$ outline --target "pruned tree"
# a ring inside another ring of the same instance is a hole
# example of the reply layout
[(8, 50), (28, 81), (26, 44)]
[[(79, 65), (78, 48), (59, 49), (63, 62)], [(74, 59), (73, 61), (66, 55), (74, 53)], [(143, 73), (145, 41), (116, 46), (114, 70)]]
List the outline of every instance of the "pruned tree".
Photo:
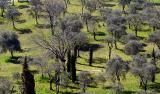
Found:
[(151, 81), (152, 80), (154, 75), (155, 75), (156, 71), (156, 67), (152, 64), (147, 63), (147, 61), (145, 57), (139, 55), (135, 55), (137, 56), (134, 56), (132, 64), (132, 69), (131, 67), (132, 72), (135, 76), (139, 77), (140, 81), (140, 86), (142, 86), (146, 92), (147, 89), (148, 83), (148, 81)]
[(0, 0), (0, 4), (1, 12), (1, 17), (4, 17), (4, 13), (6, 8), (8, 7), (11, 0)]
[(141, 51), (144, 51), (144, 44), (139, 42), (140, 41), (132, 40), (130, 41), (126, 44), (125, 43), (125, 47), (124, 50), (126, 54), (131, 55), (135, 55)]
[(52, 34), (56, 33), (54, 32), (55, 30), (55, 28), (57, 24), (57, 19), (59, 15), (63, 12), (64, 12), (65, 8), (64, 9), (64, 5), (61, 1), (61, 0), (60, 1), (54, 0), (45, 0), (45, 1), (44, 5), (47, 13), (49, 17), (49, 20)]
[(132, 30), (133, 28), (134, 31), (136, 36), (138, 36), (138, 31), (141, 30), (143, 21), (142, 16), (139, 14), (132, 14), (128, 16), (128, 22)]
[(12, 75), (13, 80), (16, 80), (17, 82), (18, 83), (21, 77), (21, 74), (18, 72), (14, 72)]
[(28, 64), (27, 57), (24, 57), (23, 66), (23, 71), (21, 75), (22, 79), (22, 83), (23, 89), (22, 87), (23, 90), (23, 94), (36, 94), (35, 91), (35, 84), (34, 77), (33, 73), (32, 75), (30, 71), (27, 62)]
[(125, 10), (126, 5), (129, 5), (131, 2), (131, 0), (119, 0), (119, 4), (123, 7), (122, 8), (124, 12)]
[(125, 77), (128, 71), (129, 71), (129, 67), (128, 63), (123, 60), (121, 59), (123, 58), (121, 58), (117, 56), (118, 57), (116, 57), (112, 59), (107, 63), (106, 72), (109, 77), (110, 77), (112, 82), (116, 83), (120, 83), (121, 79), (122, 76), (122, 79), (125, 79)]
[(14, 7), (10, 7), (9, 9), (8, 7), (6, 14), (6, 18), (12, 21), (13, 28), (16, 29), (15, 23), (15, 19), (19, 16), (20, 16), (20, 12), (15, 8)]
[(12, 85), (8, 78), (6, 77), (2, 77), (1, 75), (0, 79), (0, 83), (1, 81), (0, 86), (0, 94), (12, 94), (13, 92), (14, 87), (12, 87)]
[(86, 25), (87, 31), (87, 32), (91, 31), (89, 29), (88, 23), (89, 25), (89, 21), (90, 21), (92, 17), (90, 13), (87, 12), (82, 14), (82, 19)]
[(0, 48), (1, 52), (4, 52), (9, 51), (11, 53), (11, 57), (13, 57), (14, 50), (15, 51), (21, 51), (20, 41), (18, 40), (18, 36), (13, 32), (6, 31), (2, 31), (1, 33), (0, 31), (0, 44), (1, 50)]
[(160, 49), (160, 39), (159, 34), (160, 36), (160, 30), (158, 30), (149, 35), (148, 40), (150, 42), (156, 44), (159, 49)]
[(81, 88), (83, 93), (87, 92), (86, 91), (87, 86), (91, 83), (92, 79), (91, 81), (91, 76), (90, 72), (86, 71), (81, 71), (78, 78), (80, 83), (80, 88)]
[(84, 13), (85, 3), (86, 5), (86, 0), (80, 0), (82, 9), (82, 15)]
[(114, 40), (115, 48), (118, 49), (117, 45), (117, 41), (119, 41), (119, 40), (122, 36), (128, 34), (126, 33), (126, 29), (127, 29), (125, 25), (126, 25), (126, 20), (122, 15), (120, 11), (112, 11), (110, 15), (108, 15), (106, 22), (108, 27), (108, 31), (111, 33), (114, 38)]
[(97, 0), (86, 0), (85, 8), (90, 12), (91, 15), (96, 9), (97, 7)]
[(38, 22), (39, 14), (42, 8), (41, 5), (41, 1), (39, 0), (31, 0), (32, 9), (31, 7), (32, 11), (33, 10), (36, 21), (36, 24), (38, 24)]
[(108, 47), (109, 50), (108, 55), (109, 59), (111, 59), (112, 51), (113, 46), (114, 42), (114, 39), (111, 37), (107, 37), (106, 40)]

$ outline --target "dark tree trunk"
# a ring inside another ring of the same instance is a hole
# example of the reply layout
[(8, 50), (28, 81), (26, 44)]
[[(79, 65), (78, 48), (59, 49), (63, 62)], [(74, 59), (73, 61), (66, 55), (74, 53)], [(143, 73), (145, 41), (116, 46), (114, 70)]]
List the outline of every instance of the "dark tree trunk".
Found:
[(153, 74), (152, 77), (151, 81), (154, 82), (155, 82), (155, 74)]
[(80, 48), (78, 46), (77, 53), (78, 57), (80, 57)]
[(115, 49), (118, 49), (117, 45), (117, 41), (115, 39), (114, 46), (115, 44)]
[(16, 29), (15, 25), (14, 18), (12, 18), (12, 24), (14, 29)]
[(35, 14), (36, 24), (40, 24), (38, 22), (38, 14), (35, 10)]
[(125, 11), (125, 5), (122, 6), (123, 12)]
[(109, 61), (111, 59), (112, 47), (109, 47)]
[(66, 0), (64, 0), (65, 6), (65, 8), (68, 8), (68, 5)]
[(13, 52), (14, 51), (10, 51), (12, 59), (14, 57)]
[(86, 20), (86, 24), (87, 32), (89, 32), (88, 21), (89, 20)]
[(72, 55), (71, 58), (71, 70), (72, 80), (73, 84), (76, 80), (76, 57)]
[(89, 66), (92, 66), (93, 60), (93, 48), (91, 46), (89, 49)]
[(138, 31), (139, 30), (135, 29), (135, 34), (137, 38), (138, 35)]
[(12, 6), (15, 6), (14, 0), (12, 2)]
[(4, 8), (1, 8), (1, 17), (4, 17), (4, 10), (5, 12)]
[(76, 61), (77, 59), (77, 46), (75, 46), (74, 49), (74, 55)]
[(34, 91), (35, 85), (34, 76), (33, 76), (28, 68), (27, 60), (26, 56), (24, 62), (23, 66), (22, 79), (22, 84), (24, 88), (23, 89), (23, 94), (35, 94), (35, 89)]
[(70, 74), (71, 70), (71, 51), (69, 50), (67, 54), (68, 61), (67, 62), (67, 72), (69, 72)]

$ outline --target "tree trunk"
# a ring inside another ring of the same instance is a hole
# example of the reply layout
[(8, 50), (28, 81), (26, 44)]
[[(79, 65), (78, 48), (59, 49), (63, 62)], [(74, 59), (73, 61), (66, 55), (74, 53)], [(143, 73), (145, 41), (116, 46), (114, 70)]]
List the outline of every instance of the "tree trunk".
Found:
[(138, 31), (139, 30), (135, 29), (135, 34), (137, 38), (138, 35)]
[(14, 0), (12, 2), (12, 6), (15, 6)]
[(92, 66), (93, 58), (93, 50), (91, 46), (89, 49), (89, 66)]
[(35, 14), (36, 24), (40, 24), (38, 22), (38, 14), (35, 10)]
[(114, 45), (115, 43), (115, 49), (118, 49), (117, 45), (117, 41), (115, 39)]
[(1, 17), (4, 17), (4, 8), (1, 8)]
[(86, 20), (86, 24), (87, 32), (89, 32), (88, 21), (89, 20)]
[(14, 29), (16, 29), (15, 25), (14, 18), (12, 18), (12, 24)]
[(11, 51), (11, 56), (13, 59), (14, 55), (13, 57), (13, 51), (11, 49), (10, 53)]
[(76, 61), (77, 59), (77, 46), (75, 46), (74, 49), (74, 55)]
[(69, 72), (70, 74), (71, 70), (71, 51), (69, 50), (67, 54), (67, 59), (68, 57), (67, 64), (67, 72)]
[(80, 57), (80, 48), (78, 46), (77, 53), (78, 57)]
[(72, 55), (71, 58), (71, 72), (72, 78), (72, 82), (75, 83), (76, 79), (76, 57)]
[(111, 59), (112, 47), (109, 47), (109, 61)]

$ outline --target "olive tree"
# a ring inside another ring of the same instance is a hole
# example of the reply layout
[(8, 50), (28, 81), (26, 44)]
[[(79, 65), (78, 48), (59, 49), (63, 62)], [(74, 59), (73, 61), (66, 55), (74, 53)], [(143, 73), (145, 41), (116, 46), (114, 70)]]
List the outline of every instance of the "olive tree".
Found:
[(125, 10), (126, 5), (129, 5), (131, 2), (131, 0), (119, 0), (119, 4), (122, 5), (122, 8), (124, 12)]
[(16, 29), (15, 23), (15, 19), (19, 16), (20, 16), (20, 12), (15, 8), (14, 7), (10, 7), (9, 9), (8, 7), (6, 14), (6, 18), (12, 21), (13, 28)]
[(0, 4), (1, 12), (1, 17), (4, 17), (4, 13), (6, 8), (8, 7), (11, 0), (0, 0)]
[(65, 10), (64, 5), (61, 1), (53, 0), (45, 0), (44, 7), (45, 5), (45, 9), (48, 15), (49, 19), (49, 21), (51, 29), (52, 34), (54, 34), (55, 29), (57, 22), (58, 19), (57, 19), (59, 15), (63, 12), (64, 12), (64, 8)]
[(138, 14), (130, 14), (128, 17), (128, 21), (130, 26), (134, 31), (136, 36), (138, 36), (138, 31), (142, 28), (143, 18), (142, 20), (142, 15)]
[(136, 55), (135, 57), (134, 55), (133, 61), (131, 65), (132, 65), (132, 69), (131, 67), (132, 72), (135, 76), (139, 77), (140, 81), (140, 86), (142, 86), (146, 92), (147, 89), (148, 83), (149, 80), (150, 82), (153, 78), (156, 72), (156, 67), (152, 64), (147, 63), (147, 61), (145, 57), (144, 56)]
[(121, 59), (119, 56), (116, 57), (108, 61), (106, 69), (107, 76), (108, 75), (114, 83), (120, 83), (121, 79), (121, 76), (124, 80), (125, 78), (125, 76), (129, 69), (129, 67), (128, 63), (123, 60), (122, 61), (122, 57)]
[[(0, 83), (1, 81), (0, 86), (0, 94), (12, 94), (13, 92), (13, 88), (11, 83), (7, 77), (2, 77), (1, 75), (0, 79)], [(12, 91), (11, 89), (12, 87)]]
[(39, 0), (31, 0), (32, 10), (34, 11), (34, 15), (36, 20), (37, 25), (38, 24), (38, 20), (40, 11), (41, 9), (41, 1)]
[(81, 71), (78, 78), (80, 83), (80, 88), (81, 88), (83, 93), (87, 92), (86, 91), (87, 86), (91, 83), (92, 79), (91, 81), (91, 76), (90, 72), (86, 71)]
[(160, 30), (158, 30), (149, 35), (148, 40), (148, 41), (157, 45), (160, 50), (160, 40), (159, 36), (160, 34)]
[(127, 55), (135, 55), (141, 51), (144, 51), (144, 44), (139, 42), (140, 41), (132, 40), (130, 41), (126, 44), (125, 45), (124, 50)]
[(108, 47), (109, 50), (108, 55), (109, 59), (111, 59), (112, 51), (114, 40), (115, 39), (111, 37), (107, 37), (106, 40)]
[(16, 51), (21, 51), (20, 41), (18, 40), (18, 36), (13, 32), (6, 31), (2, 31), (1, 33), (0, 31), (0, 44), (1, 50), (0, 48), (1, 52), (4, 52), (9, 51), (10, 52), (12, 57), (13, 57), (13, 52)]

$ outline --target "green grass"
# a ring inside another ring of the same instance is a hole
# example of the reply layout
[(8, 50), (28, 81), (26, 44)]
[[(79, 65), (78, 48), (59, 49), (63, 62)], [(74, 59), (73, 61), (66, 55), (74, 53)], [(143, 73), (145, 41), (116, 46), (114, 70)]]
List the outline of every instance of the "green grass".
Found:
[[(85, 25), (82, 31), (86, 33), (88, 37), (90, 42), (90, 43), (99, 44), (103, 47), (101, 48), (100, 48), (94, 52), (94, 62), (92, 67), (88, 66), (88, 59), (89, 53), (87, 52), (81, 52), (81, 58), (78, 58), (76, 68), (77, 68), (77, 72), (78, 74), (80, 70), (85, 70), (90, 71), (93, 75), (97, 75), (99, 73), (103, 71), (105, 71), (105, 69), (100, 67), (105, 67), (108, 59), (108, 48), (106, 42), (102, 40), (104, 40), (107, 35), (108, 37), (107, 29), (104, 27), (98, 28), (98, 31), (107, 34), (104, 36), (99, 36), (95, 37), (100, 41), (95, 41), (92, 34), (87, 32), (86, 32), (86, 28)], [(31, 17), (27, 11), (30, 8), (25, 8), (27, 9), (19, 9), (19, 10), (22, 14), (20, 18), (21, 19), (26, 20), (26, 22), (21, 24), (16, 24), (17, 29), (18, 28), (26, 29), (30, 29), (34, 32), (30, 34), (19, 34), (19, 38), (23, 49), (27, 51), (20, 53), (17, 52), (13, 55), (18, 56), (32, 56), (34, 57), (42, 55), (42, 54), (44, 50), (43, 50), (35, 45), (32, 41), (32, 36), (39, 33), (39, 31), (41, 31), (46, 32), (50, 30), (43, 29), (39, 29), (35, 27), (35, 19)], [(22, 68), (23, 67), (19, 64), (14, 64), (10, 62), (6, 62), (6, 60), (10, 58), (10, 52), (6, 52), (8, 53), (0, 54), (0, 76), (7, 76), (11, 78), (13, 72), (20, 72), (21, 74)], [(140, 91), (139, 85), (138, 78), (134, 77), (131, 73), (128, 73), (126, 79), (127, 80), (122, 81), (124, 86), (124, 94), (130, 94), (133, 92)], [(35, 74), (36, 88), (36, 93), (39, 94), (50, 94), (49, 85), (48, 80), (44, 79), (42, 79), (40, 74)], [(90, 94), (112, 94), (112, 90), (110, 89), (104, 89), (102, 88), (102, 84), (99, 83), (97, 87), (93, 88), (89, 87), (86, 91)], [(81, 6), (78, 0), (70, 0), (72, 4), (70, 6), (69, 4), (68, 12), (71, 13), (81, 13)], [(4, 21), (4, 25), (0, 25), (0, 29), (3, 30), (8, 30), (16, 32), (18, 35), (18, 32), (12, 28), (12, 26), (11, 22), (5, 19), (0, 18), (0, 21)], [(113, 49), (113, 52), (112, 57), (118, 55), (124, 59), (125, 60), (132, 60), (131, 56), (129, 56), (118, 50)], [(60, 88), (61, 93), (62, 92), (67, 92), (65, 91), (77, 93), (81, 91), (78, 89), (74, 89), (68, 88), (66, 89)], [(152, 32), (146, 31), (141, 31), (140, 33), (139, 31), (139, 36), (146, 37)], [(146, 49), (146, 53), (151, 53), (153, 46), (152, 44), (148, 44), (148, 46), (144, 49)], [(119, 5), (114, 2), (110, 2), (115, 4), (117, 5), (112, 8), (115, 9), (121, 9)], [(118, 47), (123, 50), (124, 46), (123, 43), (118, 43)], [(160, 74), (158, 74), (156, 78), (156, 82), (160, 82)], [(106, 80), (108, 81), (104, 85), (109, 87), (111, 84), (110, 80)], [(16, 3), (16, 6), (23, 5), (28, 5), (28, 3)], [(41, 18), (39, 23), (44, 23), (48, 22), (46, 20)], [(37, 69), (37, 68), (33, 66), (29, 69), (33, 70)], [(92, 15), (99, 15), (98, 11), (97, 11)], [(133, 31), (128, 29), (127, 31), (130, 33), (134, 33)], [(155, 0), (155, 2), (160, 2), (159, 0)], [(75, 85), (73, 86), (77, 87), (79, 86)], [(19, 94), (16, 91), (15, 94)], [(27, 50), (27, 49), (32, 49), (28, 51)], [(145, 27), (143, 28), (147, 28), (149, 27)], [(160, 94), (160, 92), (157, 93)], [(126, 93), (129, 92), (131, 93)]]

